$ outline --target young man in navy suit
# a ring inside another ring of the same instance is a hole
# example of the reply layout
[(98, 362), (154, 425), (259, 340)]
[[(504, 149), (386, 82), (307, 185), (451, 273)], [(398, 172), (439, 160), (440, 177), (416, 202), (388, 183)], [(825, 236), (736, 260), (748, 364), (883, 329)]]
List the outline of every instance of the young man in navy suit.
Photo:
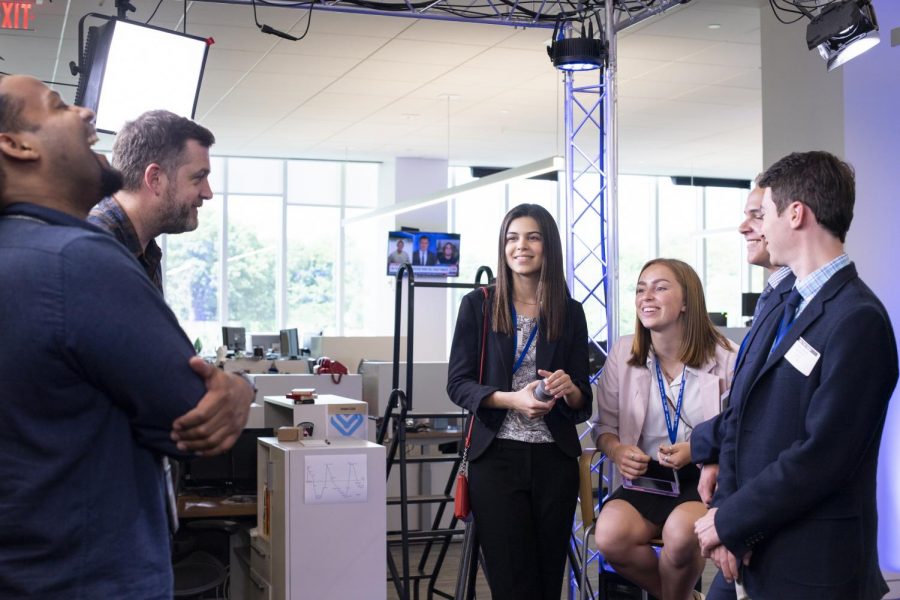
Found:
[(695, 524), (701, 547), (722, 569), (710, 593), (711, 600), (735, 596), (722, 580), (740, 580), (742, 592), (752, 599), (876, 600), (888, 592), (877, 559), (876, 471), (879, 446), (887, 407), (898, 377), (897, 349), (890, 320), (881, 302), (859, 278), (843, 247), (852, 218), (855, 194), (853, 168), (826, 152), (794, 153), (776, 162), (758, 181), (764, 191), (762, 232), (773, 264), (789, 266), (797, 279), (793, 289), (781, 293), (779, 310), (770, 310), (750, 332), (730, 393), (733, 409), (724, 424), (718, 485), (711, 511)]

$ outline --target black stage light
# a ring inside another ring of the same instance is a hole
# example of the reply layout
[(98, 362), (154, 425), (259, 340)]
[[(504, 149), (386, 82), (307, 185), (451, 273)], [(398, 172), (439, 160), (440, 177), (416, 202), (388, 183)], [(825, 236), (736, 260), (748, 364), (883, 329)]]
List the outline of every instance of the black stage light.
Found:
[(820, 13), (812, 19), (807, 28), (806, 36), (808, 49), (818, 48), (819, 53), (827, 63), (827, 69), (830, 71), (865, 52), (879, 43), (878, 24), (870, 0), (840, 0), (824, 7)]
[(553, 37), (550, 46), (546, 49), (553, 64), (557, 69), (565, 71), (581, 71), (602, 68), (608, 57), (607, 44), (602, 40), (603, 30), (598, 20), (597, 37), (594, 37), (593, 23), (588, 19), (586, 23), (581, 23), (581, 36), (576, 35), (574, 26), (569, 22), (558, 20), (554, 29)]

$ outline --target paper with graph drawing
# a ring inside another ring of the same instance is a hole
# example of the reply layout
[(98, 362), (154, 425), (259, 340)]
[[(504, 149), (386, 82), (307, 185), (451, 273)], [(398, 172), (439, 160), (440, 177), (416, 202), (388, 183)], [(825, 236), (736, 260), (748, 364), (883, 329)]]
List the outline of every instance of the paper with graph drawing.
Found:
[(343, 454), (323, 455), (317, 454), (305, 456), (305, 484), (304, 503), (311, 504), (361, 503), (367, 501), (367, 454)]

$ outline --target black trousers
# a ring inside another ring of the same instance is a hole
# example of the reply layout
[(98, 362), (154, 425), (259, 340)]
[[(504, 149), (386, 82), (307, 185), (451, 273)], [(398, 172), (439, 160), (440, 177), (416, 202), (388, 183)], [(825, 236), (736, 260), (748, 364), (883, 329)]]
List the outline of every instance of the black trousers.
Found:
[(577, 459), (564, 454), (555, 443), (535, 444), (499, 439), (494, 441), (481, 457), (469, 465), (470, 499), (480, 545), (483, 551), (488, 580), (493, 600), (559, 600), (578, 489), (578, 472)]

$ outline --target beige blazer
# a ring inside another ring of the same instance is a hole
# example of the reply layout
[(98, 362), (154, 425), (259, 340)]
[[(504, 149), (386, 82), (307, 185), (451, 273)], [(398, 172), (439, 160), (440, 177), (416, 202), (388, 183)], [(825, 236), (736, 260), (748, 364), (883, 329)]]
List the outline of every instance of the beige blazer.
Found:
[[(622, 444), (636, 445), (640, 438), (650, 399), (652, 379), (648, 368), (628, 365), (627, 362), (631, 355), (633, 335), (620, 337), (608, 357), (598, 382), (597, 397), (598, 409), (590, 420), (595, 445), (602, 433), (616, 434)], [(699, 369), (700, 392), (704, 421), (715, 417), (721, 410), (731, 384), (735, 363), (737, 347), (730, 343), (731, 349), (727, 350), (717, 345), (714, 358)]]

